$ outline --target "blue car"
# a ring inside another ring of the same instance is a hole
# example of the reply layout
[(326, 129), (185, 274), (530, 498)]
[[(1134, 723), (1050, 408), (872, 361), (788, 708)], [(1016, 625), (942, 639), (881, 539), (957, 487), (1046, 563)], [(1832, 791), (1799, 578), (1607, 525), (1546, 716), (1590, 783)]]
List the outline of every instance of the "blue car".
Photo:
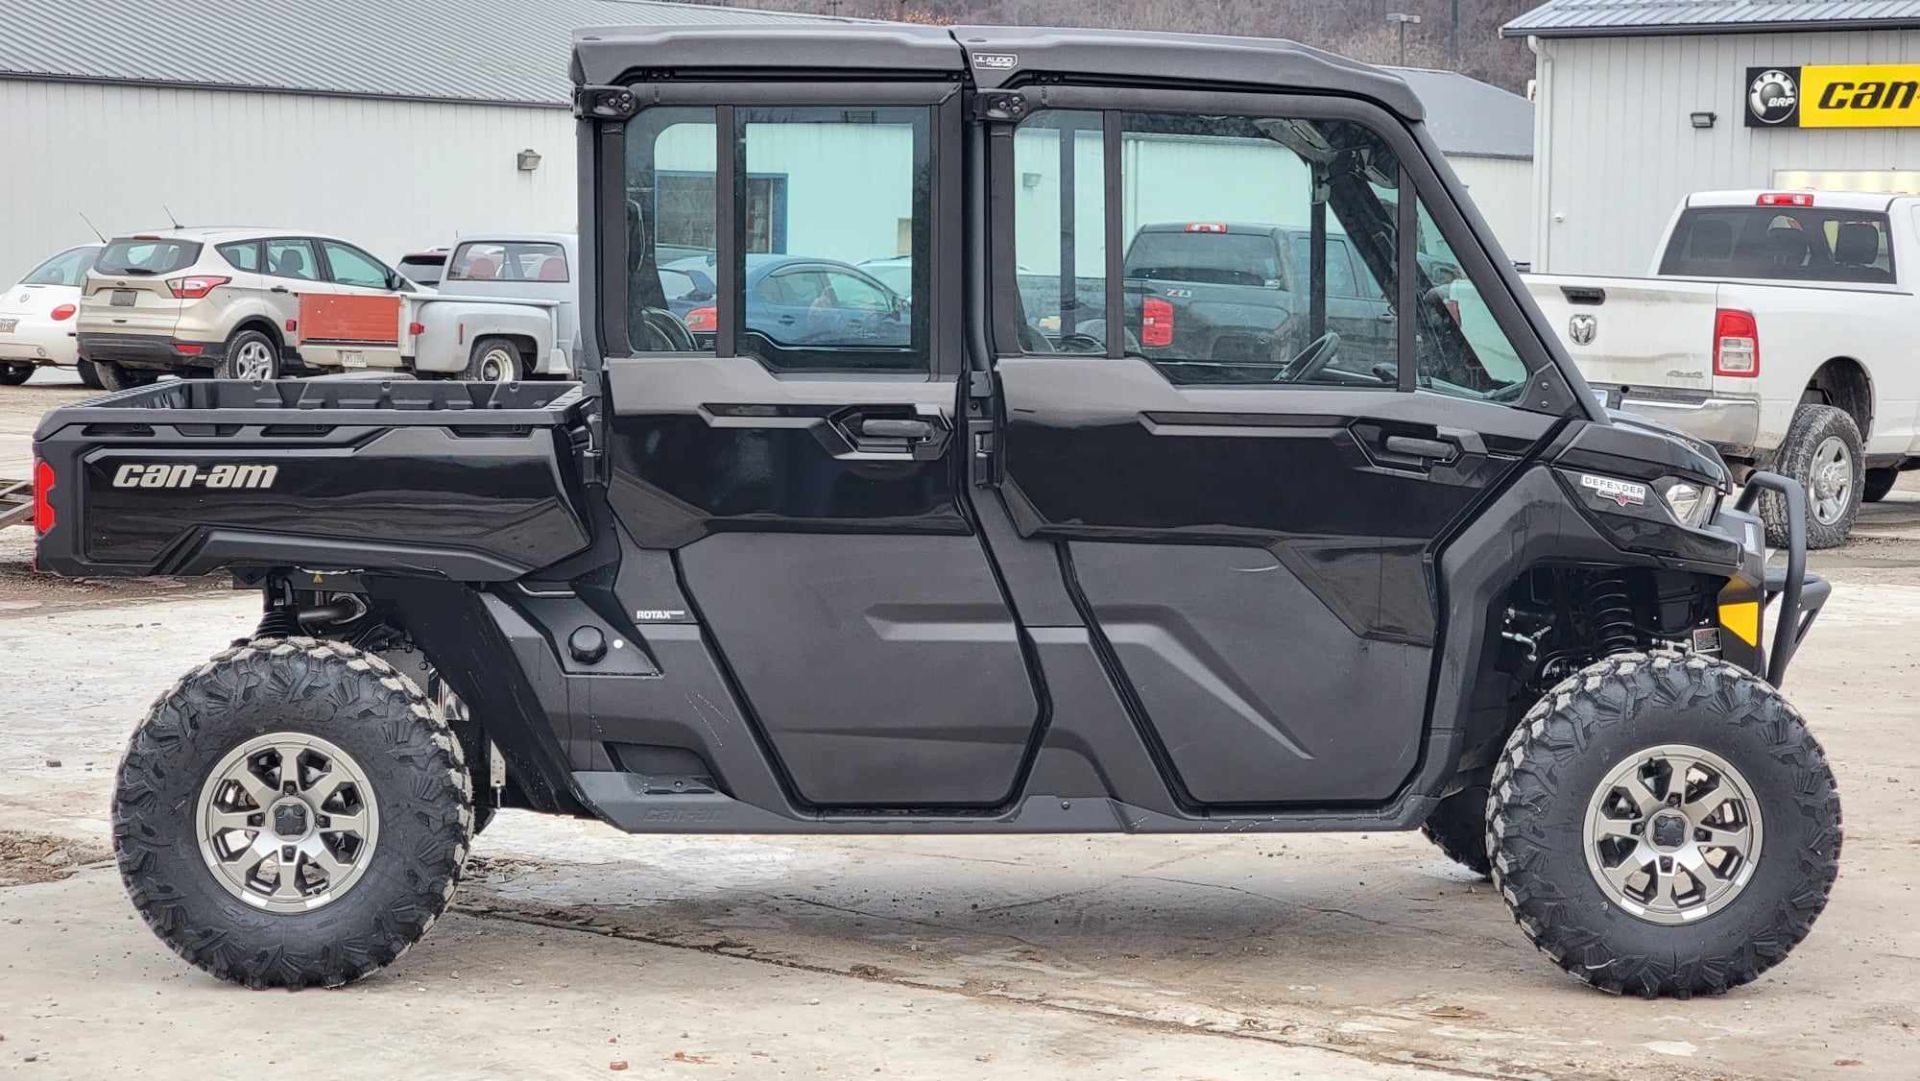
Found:
[[(751, 253), (745, 257), (746, 329), (785, 347), (907, 347), (912, 339), (909, 302), (873, 276), (848, 263), (830, 259), (785, 254)], [(710, 256), (691, 256), (662, 265), (663, 284), (670, 279), (683, 284), (690, 279), (705, 286), (695, 290), (711, 298), (713, 269)], [(685, 305), (669, 291), (669, 305), (696, 334), (713, 332), (715, 319), (710, 298), (704, 305)]]

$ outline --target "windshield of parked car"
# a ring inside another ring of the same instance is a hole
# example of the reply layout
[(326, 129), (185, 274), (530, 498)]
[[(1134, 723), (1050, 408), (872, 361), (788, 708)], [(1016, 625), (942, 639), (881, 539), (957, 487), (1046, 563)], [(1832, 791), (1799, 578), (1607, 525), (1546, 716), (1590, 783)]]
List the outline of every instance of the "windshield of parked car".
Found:
[(168, 273), (191, 266), (199, 257), (201, 247), (199, 243), (186, 240), (135, 237), (112, 240), (99, 254), (94, 269), (100, 273), (111, 276), (150, 276)]
[(101, 249), (99, 245), (87, 245), (66, 250), (52, 257), (37, 267), (22, 280), (23, 285), (75, 286), (81, 284)]
[(1892, 283), (1895, 279), (1888, 219), (1885, 213), (1831, 208), (1757, 205), (1742, 207), (1700, 207), (1684, 209), (1675, 225), (1661, 262), (1660, 275), (1751, 279), (1875, 283)]
[(1278, 247), (1273, 237), (1262, 234), (1233, 234), (1196, 228), (1188, 232), (1141, 232), (1128, 248), (1125, 263), (1125, 277), (1139, 279), (1277, 288), (1285, 288)]

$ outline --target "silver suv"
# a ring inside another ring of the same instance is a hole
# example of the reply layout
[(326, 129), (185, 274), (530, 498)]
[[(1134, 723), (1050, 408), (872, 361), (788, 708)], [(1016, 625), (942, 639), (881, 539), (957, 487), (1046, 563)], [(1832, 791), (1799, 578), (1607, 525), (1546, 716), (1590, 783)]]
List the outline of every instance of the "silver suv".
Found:
[(307, 365), (337, 366), (338, 359), (300, 348), (354, 339), (366, 323), (379, 322), (380, 338), (392, 338), (394, 296), (415, 290), (406, 279), (357, 246), (335, 238), (275, 229), (207, 229), (166, 230), (112, 239), (100, 253), (85, 284), (76, 326), (80, 363), (108, 390), (144, 385), (164, 374), (208, 371), (221, 378), (257, 380), (275, 378)]

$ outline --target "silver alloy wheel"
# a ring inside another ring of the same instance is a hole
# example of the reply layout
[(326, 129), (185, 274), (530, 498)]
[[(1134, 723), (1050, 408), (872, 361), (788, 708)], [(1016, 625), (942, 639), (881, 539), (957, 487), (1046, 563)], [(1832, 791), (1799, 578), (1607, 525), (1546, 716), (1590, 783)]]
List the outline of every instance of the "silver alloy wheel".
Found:
[(1815, 449), (1809, 470), (1809, 501), (1813, 517), (1823, 525), (1833, 525), (1844, 518), (1850, 504), (1854, 483), (1854, 468), (1852, 456), (1845, 442), (1839, 436), (1828, 436)]
[(240, 744), (220, 760), (203, 783), (196, 812), (197, 837), (203, 859), (226, 891), (255, 907), (282, 913), (306, 912), (337, 900), (359, 880), (369, 864), (377, 841), (379, 820), (374, 793), (363, 770), (335, 744), (311, 734), (284, 732), (261, 735)]
[(1650, 747), (1619, 762), (1595, 789), (1585, 821), (1583, 845), (1591, 874), (1609, 900), (1634, 916), (1657, 924), (1682, 924), (1708, 916), (1731, 903), (1751, 879), (1762, 851), (1763, 825), (1760, 807), (1743, 775), (1724, 759), (1698, 747), (1673, 744)]
[(271, 345), (256, 338), (248, 338), (232, 356), (231, 369), (235, 378), (250, 381), (265, 381), (274, 378), (276, 365)]
[(476, 369), (480, 382), (505, 383), (514, 382), (516, 375), (517, 357), (509, 347), (501, 345), (492, 345), (482, 355)]

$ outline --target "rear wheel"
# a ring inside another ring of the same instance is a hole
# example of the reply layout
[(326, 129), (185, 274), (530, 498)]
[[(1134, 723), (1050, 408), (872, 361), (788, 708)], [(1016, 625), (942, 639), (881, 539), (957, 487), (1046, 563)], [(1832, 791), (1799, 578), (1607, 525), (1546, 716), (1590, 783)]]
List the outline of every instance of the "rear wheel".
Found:
[(1649, 997), (1718, 993), (1752, 980), (1787, 956), (1823, 909), (1836, 874), (1841, 840), (1840, 801), (1824, 754), (1797, 713), (1772, 687), (1733, 665), (1701, 656), (1662, 652), (1617, 655), (1588, 667), (1550, 692), (1512, 734), (1494, 774), (1488, 829), (1494, 880), (1528, 938), (1567, 972), (1603, 990)]
[(93, 368), (103, 390), (118, 391), (151, 385), (158, 380), (159, 374), (154, 372), (129, 369), (113, 362), (94, 362)]
[[(1805, 488), (1807, 501), (1807, 547), (1817, 549), (1836, 547), (1845, 542), (1859, 508), (1865, 479), (1863, 442), (1853, 418), (1841, 409), (1825, 405), (1801, 405), (1796, 412), (1788, 434), (1776, 456), (1776, 469), (1796, 480)], [(1762, 496), (1761, 514), (1766, 523), (1769, 544), (1784, 548), (1790, 543), (1784, 497), (1770, 491)]]
[(1863, 502), (1872, 503), (1882, 501), (1893, 488), (1899, 479), (1899, 470), (1891, 467), (1884, 468), (1871, 468), (1866, 471), (1862, 492)]
[(227, 980), (257, 988), (344, 984), (392, 962), (423, 936), (450, 901), (468, 850), (472, 824), (468, 773), (459, 744), (417, 686), (379, 658), (335, 642), (298, 637), (258, 639), (217, 655), (159, 699), (132, 738), (118, 774), (113, 804), (114, 840), (120, 871), (134, 906), (161, 939), (189, 962)]
[(519, 348), (511, 341), (501, 338), (482, 338), (474, 343), (468, 366), (461, 377), (468, 381), (498, 383), (518, 382), (522, 377), (523, 364)]
[(217, 370), (218, 378), (259, 382), (279, 378), (281, 369), (279, 345), (268, 335), (257, 329), (243, 329), (234, 334), (227, 344), (226, 353)]
[(0, 367), (0, 385), (15, 386), (26, 383), (34, 374), (35, 366), (31, 364), (7, 364)]
[(76, 371), (83, 385), (93, 389), (104, 389), (104, 385), (95, 365), (90, 360), (81, 359), (77, 361)]

